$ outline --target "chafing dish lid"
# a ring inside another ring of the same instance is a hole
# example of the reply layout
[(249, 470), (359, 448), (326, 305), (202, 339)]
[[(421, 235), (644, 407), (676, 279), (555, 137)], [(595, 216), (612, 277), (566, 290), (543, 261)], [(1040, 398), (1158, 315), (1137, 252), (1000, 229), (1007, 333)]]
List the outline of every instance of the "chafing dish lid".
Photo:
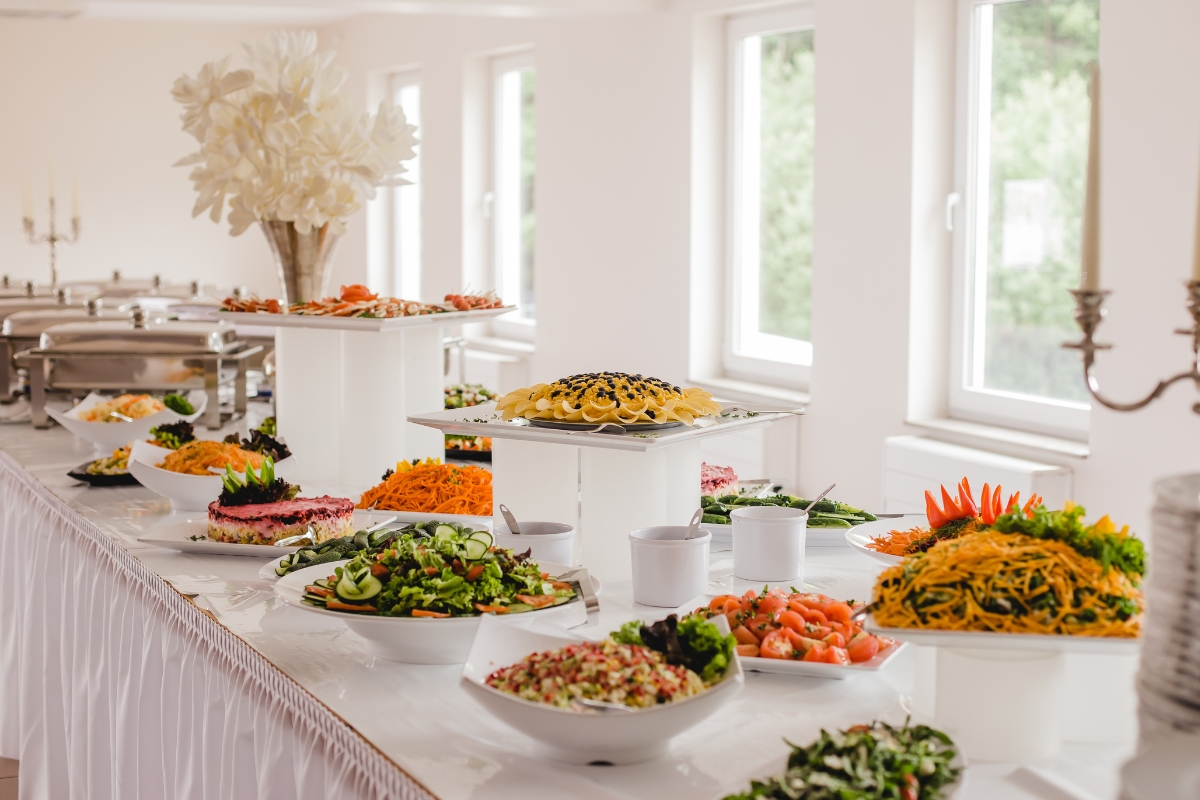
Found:
[(41, 349), (59, 352), (102, 352), (119, 351), (134, 354), (152, 354), (156, 352), (223, 352), (237, 341), (235, 327), (226, 323), (180, 322), (162, 320), (146, 321), (143, 327), (136, 327), (136, 318), (124, 321), (71, 322), (47, 328), (41, 335)]
[[(89, 306), (57, 307), (53, 309), (29, 310), (20, 311), (9, 315), (0, 327), (0, 336), (27, 338), (37, 337), (49, 327), (70, 322), (97, 322), (103, 320), (128, 320), (131, 315), (129, 307), (104, 307), (97, 305), (93, 312)], [(147, 317), (152, 320), (166, 317), (166, 312), (147, 312)]]

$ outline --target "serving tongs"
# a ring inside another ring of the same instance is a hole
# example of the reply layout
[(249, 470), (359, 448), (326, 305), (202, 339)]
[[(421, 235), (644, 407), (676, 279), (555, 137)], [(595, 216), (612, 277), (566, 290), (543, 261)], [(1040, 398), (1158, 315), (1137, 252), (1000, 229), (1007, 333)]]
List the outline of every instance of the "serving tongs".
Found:
[(598, 623), (600, 608), (599, 600), (596, 594), (592, 580), (586, 568), (577, 568), (558, 576), (555, 580), (577, 583), (580, 589), (581, 596), (584, 602), (587, 618), (584, 622), (569, 627), (579, 627), (585, 625), (592, 625)]

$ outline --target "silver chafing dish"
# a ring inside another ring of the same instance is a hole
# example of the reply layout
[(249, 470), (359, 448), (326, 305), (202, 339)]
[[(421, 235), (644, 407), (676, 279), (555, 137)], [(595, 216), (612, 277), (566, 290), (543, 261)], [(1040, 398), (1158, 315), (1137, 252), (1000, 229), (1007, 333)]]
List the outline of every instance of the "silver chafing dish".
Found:
[(223, 425), (218, 388), (232, 384), (234, 395), (233, 415), (242, 415), (246, 409), (246, 372), (248, 359), (262, 350), (238, 339), (233, 326), (223, 322), (181, 322), (158, 319), (149, 322), (145, 311), (138, 308), (127, 322), (123, 320), (66, 323), (49, 327), (41, 335), (40, 346), (18, 354), (16, 363), (29, 366), (31, 408), (34, 427), (45, 428), (51, 424), (45, 410), (47, 390), (75, 392), (94, 391), (184, 392), (202, 388), (209, 396), (203, 424), (213, 430)]
[[(103, 298), (89, 298), (83, 305), (56, 305), (50, 308), (32, 310), (27, 309), (8, 314), (0, 326), (0, 391), (8, 391), (16, 366), (15, 357), (18, 353), (39, 346), (42, 333), (49, 327), (70, 322), (92, 322), (130, 319), (132, 308), (126, 304), (114, 307), (105, 303)], [(147, 317), (151, 321), (167, 317), (166, 312), (147, 312)]]

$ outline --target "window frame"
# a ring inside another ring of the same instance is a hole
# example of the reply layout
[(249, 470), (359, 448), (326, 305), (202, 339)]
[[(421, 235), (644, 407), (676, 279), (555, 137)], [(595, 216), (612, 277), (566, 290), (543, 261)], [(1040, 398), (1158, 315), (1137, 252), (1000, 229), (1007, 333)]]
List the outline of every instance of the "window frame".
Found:
[[(410, 300), (420, 300), (423, 283), (423, 224), (423, 182), (421, 178), (423, 163), (422, 143), (418, 141), (415, 163), (418, 169), (417, 175), (404, 175), (413, 182), (410, 187), (389, 187), (386, 193), (387, 237), (387, 293)], [(399, 192), (406, 188), (412, 188), (416, 198), (416, 236), (415, 275), (406, 275), (405, 265), (399, 251), (402, 234), (399, 216), (400, 210)], [(416, 86), (418, 93), (418, 122), (414, 123), (406, 116), (408, 123), (418, 125), (417, 138), (421, 140), (422, 134), (419, 120), (423, 119), (423, 95), (420, 67), (389, 72), (386, 79), (387, 97), (394, 105), (399, 106), (396, 97), (403, 89)]]
[(978, 226), (987, 224), (988, 205), (980, 202), (979, 184), (982, 119), (984, 114), (979, 89), (985, 67), (990, 75), (990, 44), (988, 64), (984, 65), (982, 8), (1022, 0), (958, 0), (955, 118), (955, 192), (947, 198), (947, 224), (953, 228), (953, 250), (951, 322), (947, 407), (950, 418), (1017, 429), (1086, 442), (1090, 425), (1090, 405), (996, 390), (969, 387), (967, 378), (983, 365), (977, 363), (984, 340), (982, 332), (976, 330), (977, 319), (986, 297), (975, 290), (980, 279), (986, 280), (986, 260), (980, 260)]
[[(495, 56), (491, 59), (490, 72), (491, 121), (489, 186), (485, 201), (489, 223), (490, 247), (490, 275), (496, 291), (505, 301), (520, 305), (520, 291), (512, 298), (506, 296), (504, 266), (504, 248), (508, 243), (502, 231), (499, 197), (503, 176), (505, 139), (503, 135), (504, 109), (501, 98), (503, 76), (514, 71), (536, 70), (535, 50), (531, 49)], [(500, 338), (528, 342), (534, 342), (536, 330), (536, 319), (520, 315), (519, 310), (491, 320), (492, 334)], [(536, 295), (536, 279), (534, 289)]]
[[(745, 227), (747, 175), (743, 169), (745, 132), (744, 115), (745, 111), (743, 41), (749, 37), (816, 29), (815, 4), (806, 2), (784, 8), (728, 16), (725, 22), (725, 38), (727, 95), (726, 114), (726, 201), (725, 218), (726, 238), (723, 277), (724, 298), (721, 311), (723, 328), (721, 361), (724, 374), (732, 378), (793, 388), (809, 389), (812, 364), (812, 343), (759, 332), (752, 334), (766, 348), (798, 350), (795, 360), (764, 358), (740, 353), (743, 333), (742, 300), (746, 277), (743, 271), (743, 253), (746, 246)], [(756, 175), (749, 181), (756, 187), (760, 177)]]

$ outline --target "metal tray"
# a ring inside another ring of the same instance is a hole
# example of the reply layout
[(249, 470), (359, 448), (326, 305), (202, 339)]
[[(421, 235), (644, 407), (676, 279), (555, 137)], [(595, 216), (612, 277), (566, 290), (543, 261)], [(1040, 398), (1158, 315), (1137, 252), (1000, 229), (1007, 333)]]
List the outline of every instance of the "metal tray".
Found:
[[(604, 423), (574, 422), (539, 419), (530, 419), (529, 424), (533, 427), (538, 427), (561, 430), (576, 431), (589, 431), (598, 427)], [(664, 423), (633, 423), (629, 424), (617, 423), (627, 430), (639, 432), (660, 430), (681, 427), (685, 424), (681, 421), (672, 421)]]

